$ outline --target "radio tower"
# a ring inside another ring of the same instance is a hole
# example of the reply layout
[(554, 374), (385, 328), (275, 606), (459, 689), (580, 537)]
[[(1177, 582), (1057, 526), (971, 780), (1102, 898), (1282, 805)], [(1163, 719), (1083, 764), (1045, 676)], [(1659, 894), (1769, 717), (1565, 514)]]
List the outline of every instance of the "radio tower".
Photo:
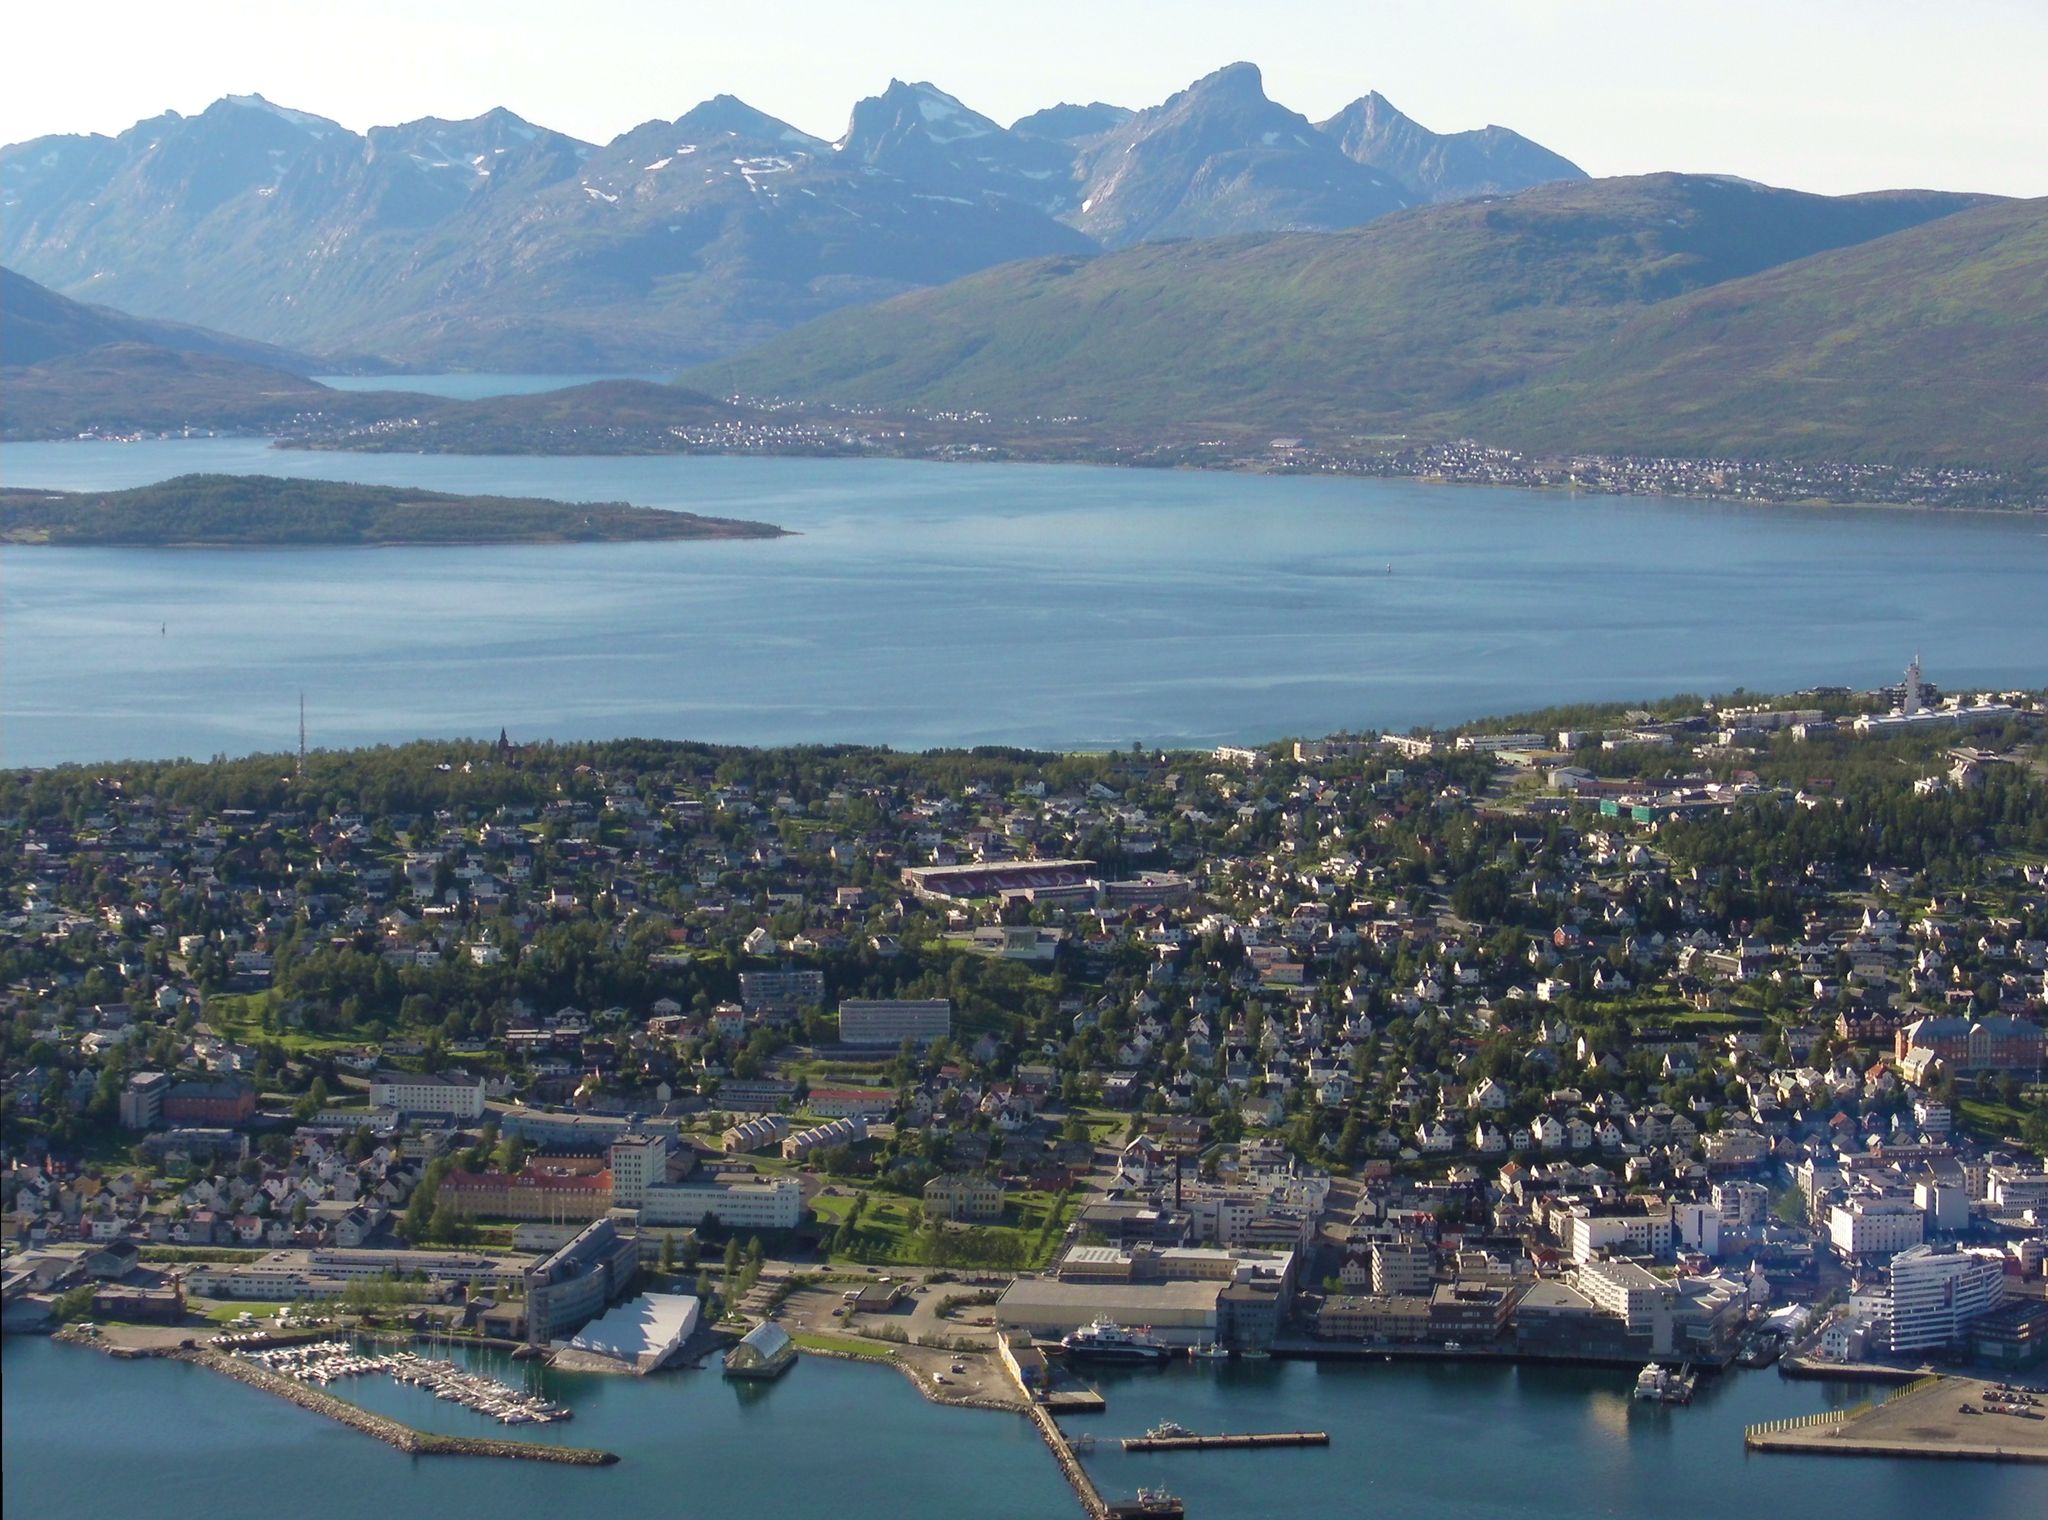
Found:
[(303, 784), (306, 752), (306, 732), (304, 696), (303, 689), (299, 695), (299, 713), (298, 746), (294, 777), (295, 784)]

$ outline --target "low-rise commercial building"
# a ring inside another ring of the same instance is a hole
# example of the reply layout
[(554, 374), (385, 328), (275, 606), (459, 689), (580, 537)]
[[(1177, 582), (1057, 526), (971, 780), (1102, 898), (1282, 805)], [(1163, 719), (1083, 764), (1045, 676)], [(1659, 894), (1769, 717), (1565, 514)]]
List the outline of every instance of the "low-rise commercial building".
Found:
[(468, 1079), (436, 1074), (383, 1071), (372, 1077), (370, 1085), (370, 1104), (376, 1108), (389, 1108), (406, 1115), (445, 1115), (461, 1120), (481, 1119), (486, 1109), (486, 1089), (482, 1079)]

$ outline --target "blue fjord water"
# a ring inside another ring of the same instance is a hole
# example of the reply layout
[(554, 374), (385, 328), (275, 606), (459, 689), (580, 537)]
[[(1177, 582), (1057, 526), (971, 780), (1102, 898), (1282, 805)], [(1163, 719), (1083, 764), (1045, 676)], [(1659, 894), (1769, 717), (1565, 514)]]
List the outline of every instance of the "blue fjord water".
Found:
[[(158, 1520), (394, 1520), (492, 1520), (537, 1513), (862, 1520), (955, 1516), (986, 1520), (1068, 1520), (1080, 1511), (1031, 1426), (1019, 1417), (930, 1406), (895, 1371), (808, 1359), (775, 1385), (730, 1385), (708, 1370), (641, 1379), (548, 1376), (547, 1391), (575, 1407), (575, 1420), (534, 1437), (615, 1450), (623, 1461), (603, 1470), (454, 1458), (412, 1458), (217, 1374), (171, 1362), (116, 1363), (82, 1349), (12, 1337), (5, 1345), (4, 1503), (9, 1514), (56, 1520), (130, 1514)], [(1193, 1520), (1328, 1520), (1328, 1516), (1427, 1515), (1436, 1520), (1585, 1520), (1585, 1516), (1752, 1520), (1761, 1515), (1851, 1513), (1868, 1520), (1964, 1515), (2010, 1520), (2048, 1510), (2048, 1472), (2013, 1466), (1745, 1455), (1743, 1425), (1855, 1401), (1866, 1389), (1782, 1380), (1773, 1372), (1731, 1374), (1683, 1410), (1633, 1405), (1628, 1371), (1280, 1362), (1104, 1374), (1108, 1413), (1068, 1424), (1099, 1437), (1086, 1465), (1110, 1497), (1161, 1484), (1184, 1496)], [(1126, 1456), (1115, 1442), (1165, 1417), (1201, 1430), (1328, 1429), (1328, 1449)], [(448, 1433), (502, 1433), (500, 1428), (418, 1392), (367, 1379), (339, 1390), (389, 1415)]]
[(1350, 727), (1397, 729), (1556, 702), (1891, 680), (1917, 650), (1935, 681), (2001, 686), (2048, 681), (2048, 519), (1980, 514), (1754, 507), (1317, 478), (864, 460), (356, 455), (271, 450), (258, 439), (11, 445), (0, 464), (7, 485), (116, 488), (192, 471), (249, 471), (670, 507), (777, 521), (801, 536), (735, 543), (278, 550), (7, 549), (0, 581), (0, 763), (289, 749), (302, 690), (316, 747), (450, 735), (689, 737), (726, 742), (877, 741), (905, 747), (1002, 743), (1068, 748), (1255, 740)]

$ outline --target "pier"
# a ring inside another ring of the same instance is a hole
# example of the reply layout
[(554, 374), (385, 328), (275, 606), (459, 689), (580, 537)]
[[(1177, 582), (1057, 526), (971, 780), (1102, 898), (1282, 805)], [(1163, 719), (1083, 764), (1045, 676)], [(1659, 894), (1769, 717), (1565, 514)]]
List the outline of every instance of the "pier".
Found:
[(1109, 1520), (1112, 1511), (1081, 1463), (1064, 1434), (1048, 1411), (1034, 1402), (1029, 1412), (1062, 1472), (1074, 1490), (1084, 1512), (1092, 1520)]
[(1328, 1446), (1330, 1435), (1323, 1431), (1292, 1431), (1288, 1432), (1197, 1434), (1128, 1437), (1121, 1441), (1122, 1449), (1128, 1452), (1156, 1452), (1193, 1450), (1248, 1449)]

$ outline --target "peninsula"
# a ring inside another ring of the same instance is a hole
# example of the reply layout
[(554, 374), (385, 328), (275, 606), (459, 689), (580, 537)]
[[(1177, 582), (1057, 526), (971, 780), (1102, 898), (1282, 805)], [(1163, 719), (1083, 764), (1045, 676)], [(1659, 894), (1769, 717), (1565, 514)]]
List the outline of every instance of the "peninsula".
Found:
[(544, 499), (450, 494), (420, 489), (250, 475), (192, 474), (140, 488), (95, 493), (0, 488), (0, 543), (78, 546), (208, 547), (457, 545), (771, 538), (787, 531), (771, 524), (619, 503), (571, 503)]

